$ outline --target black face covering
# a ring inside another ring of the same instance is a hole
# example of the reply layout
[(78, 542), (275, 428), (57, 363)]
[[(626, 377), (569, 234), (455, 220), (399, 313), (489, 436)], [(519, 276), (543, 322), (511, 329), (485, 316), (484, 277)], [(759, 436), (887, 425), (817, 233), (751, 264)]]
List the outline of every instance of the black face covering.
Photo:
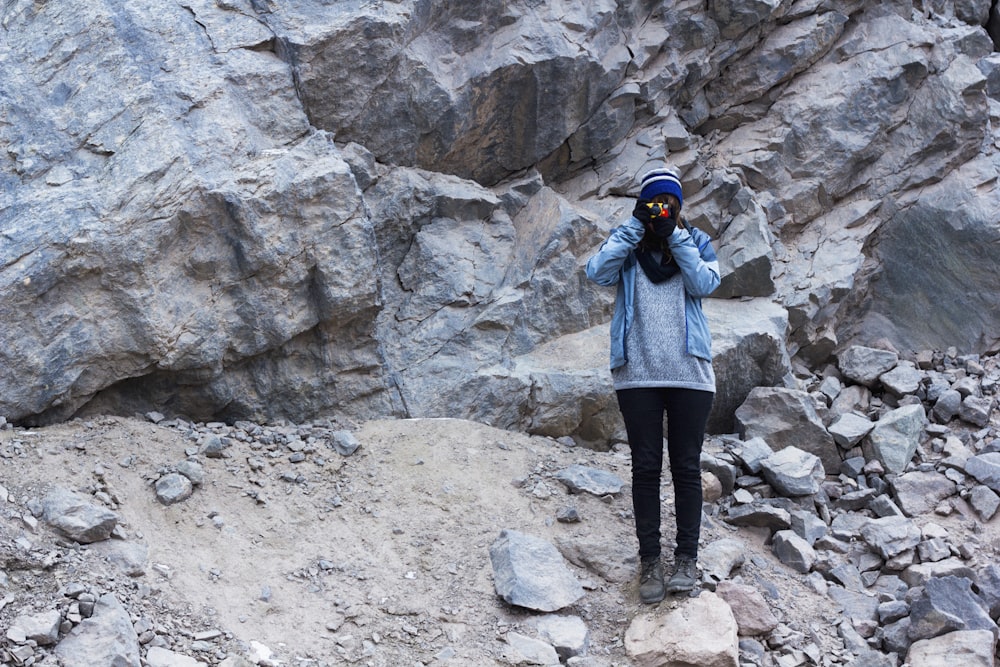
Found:
[(635, 252), (639, 263), (647, 277), (652, 283), (657, 284), (670, 278), (679, 272), (679, 268), (668, 248), (662, 248), (662, 256), (659, 261), (653, 256), (653, 251), (642, 246), (640, 246)]

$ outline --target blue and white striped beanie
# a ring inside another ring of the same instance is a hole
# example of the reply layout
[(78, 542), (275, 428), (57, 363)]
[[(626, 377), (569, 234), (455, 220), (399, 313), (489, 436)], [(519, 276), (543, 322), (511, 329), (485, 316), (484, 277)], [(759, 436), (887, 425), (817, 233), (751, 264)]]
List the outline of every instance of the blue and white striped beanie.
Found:
[(675, 196), (683, 208), (683, 198), (681, 182), (677, 173), (673, 168), (663, 167), (646, 172), (640, 179), (640, 199), (647, 201), (658, 195), (667, 194)]

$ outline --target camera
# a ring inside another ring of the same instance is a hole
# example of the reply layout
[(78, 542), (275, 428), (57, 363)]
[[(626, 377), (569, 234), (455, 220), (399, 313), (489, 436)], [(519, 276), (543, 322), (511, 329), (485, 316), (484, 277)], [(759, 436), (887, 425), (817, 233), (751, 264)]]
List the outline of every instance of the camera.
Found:
[(665, 218), (676, 218), (676, 213), (673, 207), (669, 204), (653, 203), (648, 203), (645, 205), (649, 208), (652, 218), (656, 218), (660, 217)]

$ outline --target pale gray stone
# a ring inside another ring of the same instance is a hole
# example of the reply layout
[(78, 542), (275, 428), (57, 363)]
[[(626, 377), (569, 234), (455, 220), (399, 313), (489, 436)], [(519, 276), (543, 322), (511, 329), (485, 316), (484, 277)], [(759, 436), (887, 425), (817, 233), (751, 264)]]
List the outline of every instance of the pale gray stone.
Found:
[(564, 661), (576, 656), (580, 656), (587, 653), (589, 645), (590, 634), (585, 622), (578, 616), (569, 616), (553, 614), (548, 614), (536, 619), (535, 625), (542, 640), (554, 647), (560, 658)]
[(928, 639), (953, 631), (982, 630), (989, 631), (995, 642), (997, 637), (998, 629), (983, 607), (979, 598), (972, 590), (972, 582), (967, 578), (951, 576), (929, 578), (923, 585), (923, 592), (911, 605), (909, 637), (913, 640)]
[(820, 485), (825, 477), (824, 467), (819, 457), (793, 446), (787, 446), (761, 462), (762, 471), (765, 479), (780, 494), (791, 497), (816, 494), (820, 489)]
[(962, 399), (961, 395), (958, 391), (951, 389), (947, 389), (938, 396), (934, 403), (931, 413), (935, 420), (939, 423), (945, 424), (958, 415), (961, 409), (962, 403)]
[(857, 445), (876, 425), (869, 419), (850, 411), (838, 417), (828, 428), (836, 443), (842, 448), (846, 450)]
[(750, 526), (767, 528), (773, 531), (788, 529), (791, 525), (791, 514), (786, 509), (763, 502), (752, 502), (747, 504), (735, 506), (729, 509), (725, 516), (725, 521), (731, 525), (745, 527)]
[(736, 419), (741, 436), (745, 441), (761, 436), (771, 448), (777, 451), (789, 447), (795, 447), (817, 456), (825, 469), (838, 470), (841, 459), (836, 444), (824, 425), (815, 408), (815, 403), (808, 393), (802, 391), (777, 387), (757, 387), (752, 390), (745, 401), (736, 411)]
[(194, 486), (200, 486), (204, 482), (205, 474), (204, 468), (197, 461), (185, 460), (176, 464), (175, 468), (178, 473), (188, 478)]
[(984, 427), (988, 425), (990, 420), (990, 416), (995, 404), (993, 397), (986, 397), (968, 396), (963, 400), (959, 409), (959, 417), (964, 421), (980, 427)]
[[(705, 299), (702, 305), (712, 328), (712, 350), (717, 390), (708, 422), (708, 430), (712, 433), (731, 433), (738, 430), (733, 415), (757, 386), (790, 386), (791, 364), (785, 342), (788, 328), (788, 314), (784, 308), (769, 298), (754, 298), (743, 300)], [(606, 347), (602, 359), (606, 366), (607, 354)]]
[(146, 663), (147, 667), (204, 667), (205, 663), (194, 658), (160, 647), (153, 647), (147, 648), (146, 657)]
[(984, 485), (977, 485), (970, 490), (968, 498), (969, 504), (983, 522), (988, 522), (995, 516), (1000, 506), (1000, 496), (988, 487)]
[(634, 579), (638, 556), (635, 545), (627, 542), (600, 539), (558, 538), (555, 543), (559, 551), (570, 563), (593, 572), (606, 581), (617, 583), (623, 583)]
[(509, 604), (539, 611), (556, 611), (571, 604), (583, 596), (583, 589), (556, 548), (544, 540), (521, 532), (504, 529), (493, 543), (489, 550), (494, 576), (494, 584), (497, 594)]
[(361, 444), (354, 432), (343, 430), (333, 432), (331, 445), (339, 455), (347, 457), (355, 453), (360, 448)]
[(880, 376), (894, 368), (899, 360), (898, 355), (894, 352), (857, 345), (852, 345), (838, 355), (838, 367), (844, 376), (857, 383), (867, 386), (872, 386)]
[(951, 557), (937, 561), (917, 563), (910, 565), (903, 570), (900, 577), (909, 587), (920, 587), (930, 579), (948, 576), (962, 577), (972, 580), (976, 577), (970, 565), (959, 558)]
[(583, 465), (575, 464), (559, 471), (553, 477), (563, 483), (571, 493), (578, 493), (585, 492), (596, 496), (615, 495), (620, 493), (624, 484), (623, 480), (613, 473)]
[(922, 405), (909, 405), (898, 408), (887, 413), (878, 420), (864, 441), (863, 448), (868, 459), (875, 459), (882, 463), (889, 472), (902, 472), (913, 457), (924, 433), (924, 427), (926, 419)]
[(862, 527), (860, 533), (866, 543), (886, 559), (892, 558), (908, 550), (916, 547), (922, 539), (922, 535), (918, 526), (911, 519), (904, 517), (891, 516), (867, 520)]
[(917, 393), (925, 376), (912, 362), (901, 360), (895, 367), (879, 376), (878, 380), (890, 394), (898, 398)]
[(517, 632), (508, 632), (504, 638), (507, 645), (504, 652), (507, 661), (513, 665), (541, 665), (552, 666), (560, 664), (559, 656), (555, 648), (544, 641), (530, 637)]
[(791, 530), (777, 531), (772, 537), (772, 550), (781, 562), (800, 573), (805, 574), (811, 570), (816, 561), (817, 556), (815, 551), (809, 543)]
[(626, 653), (632, 663), (638, 666), (673, 664), (699, 665), (705, 667), (736, 667), (738, 663), (738, 627), (732, 611), (723, 599), (714, 593), (705, 591), (696, 597), (684, 600), (678, 608), (655, 614), (640, 614), (633, 619), (626, 631), (624, 639)]
[(165, 505), (171, 505), (189, 499), (193, 493), (193, 484), (189, 478), (179, 473), (168, 473), (157, 480), (155, 484), (155, 491), (157, 500)]
[(955, 495), (958, 491), (957, 485), (943, 474), (932, 471), (923, 472), (919, 471), (912, 471), (891, 478), (890, 484), (899, 507), (906, 516), (913, 517), (929, 513), (942, 501)]
[(774, 451), (762, 437), (753, 437), (734, 446), (734, 453), (739, 459), (748, 472), (755, 475), (760, 473), (762, 461), (772, 455)]
[(108, 594), (98, 598), (92, 615), (84, 620), (56, 645), (55, 652), (65, 667), (92, 667), (96, 665), (114, 665), (118, 667), (140, 667), (140, 655), (137, 637), (128, 613), (114, 595)]
[(61, 616), (58, 610), (52, 610), (33, 614), (26, 614), (15, 617), (6, 632), (6, 636), (11, 642), (23, 644), (29, 640), (40, 646), (46, 646), (54, 644), (58, 641)]
[[(987, 2), (966, 0), (903, 11), (863, 11), (862, 2), (725, 2), (644, 12), (619, 11), (615, 4), (522, 6), (444, 2), (428, 12), (412, 0), (395, 3), (254, 5), (202, 2), (140, 11), (137, 30), (121, 30), (101, 2), (67, 13), (5, 12), (6, 49), (0, 75), (13, 91), (2, 132), (7, 158), (0, 167), (4, 220), (0, 347), (4, 352), (0, 415), (45, 423), (85, 412), (129, 414), (171, 409), (196, 419), (345, 417), (456, 417), (603, 445), (620, 432), (604, 356), (582, 368), (551, 367), (545, 345), (600, 327), (610, 318), (614, 290), (598, 289), (581, 279), (580, 263), (629, 212), (636, 174), (670, 156), (682, 169), (691, 221), (711, 231), (725, 265), (723, 294), (768, 293), (767, 298), (704, 300), (716, 338), (718, 392), (709, 428), (732, 433), (732, 415), (754, 385), (791, 386), (789, 352), (815, 366), (840, 350), (886, 338), (902, 349), (990, 349), (996, 341), (996, 215), (1000, 194), (981, 185), (994, 179), (997, 61), (985, 23), (998, 32)], [(47, 58), (55, 43), (67, 53), (55, 66)], [(540, 89), (559, 104), (529, 104)], [(158, 71), (155, 90), (148, 89), (147, 65)]]
[(973, 456), (967, 459), (964, 467), (964, 471), (979, 482), (994, 491), (1000, 493), (1000, 452), (990, 452)]
[(712, 579), (716, 581), (722, 581), (727, 579), (746, 562), (746, 549), (740, 540), (723, 538), (712, 542), (699, 549), (699, 565), (702, 571), (703, 577)]
[(936, 637), (914, 641), (906, 654), (906, 663), (913, 667), (950, 667), (954, 665), (962, 665), (962, 667), (994, 667), (994, 648), (997, 642), (994, 634), (986, 630), (958, 630)]
[(64, 535), (78, 542), (86, 544), (108, 539), (118, 523), (118, 516), (106, 508), (89, 501), (79, 494), (63, 489), (56, 488), (42, 500), (42, 518), (51, 526)]

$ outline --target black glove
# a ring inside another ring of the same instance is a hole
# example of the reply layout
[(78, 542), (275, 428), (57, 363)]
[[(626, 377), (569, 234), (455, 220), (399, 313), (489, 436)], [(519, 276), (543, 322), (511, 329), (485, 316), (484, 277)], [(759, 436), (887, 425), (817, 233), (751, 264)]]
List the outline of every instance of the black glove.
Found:
[(653, 218), (652, 224), (652, 228), (655, 235), (665, 240), (670, 238), (676, 226), (676, 219), (673, 217), (661, 217)]
[(633, 210), (632, 215), (643, 224), (644, 227), (648, 227), (653, 220), (653, 213), (649, 207), (649, 201), (640, 199), (637, 202)]

